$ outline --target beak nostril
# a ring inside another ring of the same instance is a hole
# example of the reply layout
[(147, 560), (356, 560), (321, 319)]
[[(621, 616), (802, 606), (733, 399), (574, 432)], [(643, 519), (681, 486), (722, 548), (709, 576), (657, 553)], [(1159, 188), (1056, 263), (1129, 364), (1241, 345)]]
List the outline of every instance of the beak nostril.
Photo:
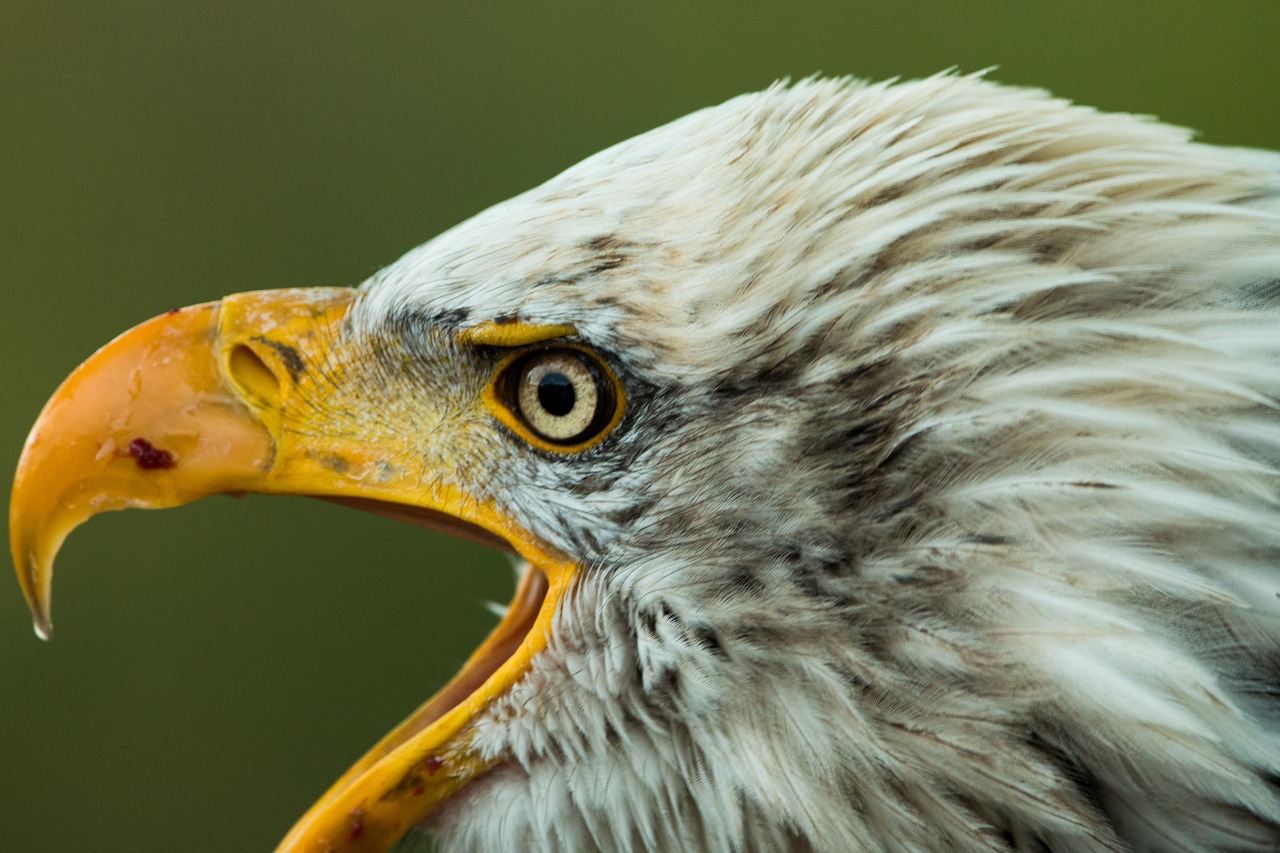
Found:
[(243, 344), (237, 344), (230, 353), (228, 360), (228, 372), (240, 391), (251, 398), (267, 406), (275, 407), (279, 405), (281, 395), (280, 382), (276, 374), (253, 349)]

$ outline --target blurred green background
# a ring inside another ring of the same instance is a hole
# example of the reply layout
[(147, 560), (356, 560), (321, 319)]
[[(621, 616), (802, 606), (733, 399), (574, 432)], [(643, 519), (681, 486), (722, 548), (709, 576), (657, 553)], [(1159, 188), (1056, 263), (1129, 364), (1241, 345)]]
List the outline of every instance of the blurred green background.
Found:
[[(1, 456), (8, 471), (42, 402), (76, 364), (117, 332), (166, 309), (252, 288), (354, 284), (413, 245), (617, 140), (780, 77), (822, 72), (879, 78), (998, 66), (996, 80), (1037, 85), (1102, 108), (1150, 113), (1199, 130), (1207, 141), (1280, 148), (1280, 89), (1276, 85), (1280, 3), (1131, 2), (843, 3), (332, 2), (0, 1), (0, 286), (3, 296)], [(420, 531), (306, 499), (215, 499), (167, 513), (119, 513), (99, 518), (71, 538), (59, 561), (55, 643), (35, 640), (16, 582), (0, 581), (0, 851), (265, 851), (350, 762), (446, 679), (494, 623), (479, 602), (509, 597), (512, 579), (502, 557)]]

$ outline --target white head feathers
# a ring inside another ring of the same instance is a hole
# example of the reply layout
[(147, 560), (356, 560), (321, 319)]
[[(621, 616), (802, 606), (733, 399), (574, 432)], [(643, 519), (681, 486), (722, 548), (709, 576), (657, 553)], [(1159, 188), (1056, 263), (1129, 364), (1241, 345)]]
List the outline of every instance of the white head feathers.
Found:
[(972, 77), (941, 76), (901, 85), (814, 80), (737, 98), (611, 148), (413, 251), (367, 283), (357, 319), (373, 335), (407, 312), (448, 327), (499, 317), (575, 325), (585, 341), (613, 357), (634, 401), (616, 439), (570, 464), (530, 462), (526, 479), (508, 485), (533, 529), (558, 529), (594, 566), (558, 619), (554, 641), (524, 682), (486, 712), (478, 745), (509, 760), (466, 790), (436, 820), (445, 845), (492, 850), (511, 837), (545, 849), (1275, 850), (1280, 847), (1280, 173), (1269, 156), (1193, 144), (1184, 132), (1154, 122), (1098, 112)]

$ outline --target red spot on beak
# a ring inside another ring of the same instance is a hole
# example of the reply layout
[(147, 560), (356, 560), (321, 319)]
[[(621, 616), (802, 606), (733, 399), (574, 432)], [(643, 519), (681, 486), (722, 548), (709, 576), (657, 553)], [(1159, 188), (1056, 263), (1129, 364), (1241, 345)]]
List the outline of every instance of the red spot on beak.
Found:
[(436, 756), (432, 755), (427, 757), (423, 763), (425, 768), (430, 775), (433, 775), (442, 768), (444, 764), (444, 760)]
[(362, 819), (363, 811), (362, 807), (356, 807), (351, 811), (351, 815), (355, 820), (347, 834), (347, 839), (353, 841), (359, 838), (363, 834), (364, 827)]
[(140, 437), (132, 440), (128, 446), (129, 453), (139, 467), (145, 470), (166, 469), (171, 468), (176, 464), (173, 454), (169, 451), (157, 448), (146, 439)]

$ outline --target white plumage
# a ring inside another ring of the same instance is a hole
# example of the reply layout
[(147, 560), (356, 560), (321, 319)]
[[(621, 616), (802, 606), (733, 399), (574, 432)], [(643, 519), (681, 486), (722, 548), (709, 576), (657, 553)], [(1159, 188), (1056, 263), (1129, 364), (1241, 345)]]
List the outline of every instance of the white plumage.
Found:
[(505, 763), (461, 792), (433, 821), (445, 849), (589, 850), (1280, 850), (1280, 180), (1274, 155), (1193, 144), (1183, 130), (949, 74), (903, 85), (813, 80), (735, 99), (614, 147), (416, 249), (366, 283), (355, 325), (372, 337), (493, 317), (575, 325), (584, 340), (613, 358), (630, 397), (627, 421), (603, 447), (567, 461), (528, 455), (510, 461), (500, 488), (523, 524), (592, 566), (556, 618), (550, 647), (526, 678), (483, 713), (477, 743)]

